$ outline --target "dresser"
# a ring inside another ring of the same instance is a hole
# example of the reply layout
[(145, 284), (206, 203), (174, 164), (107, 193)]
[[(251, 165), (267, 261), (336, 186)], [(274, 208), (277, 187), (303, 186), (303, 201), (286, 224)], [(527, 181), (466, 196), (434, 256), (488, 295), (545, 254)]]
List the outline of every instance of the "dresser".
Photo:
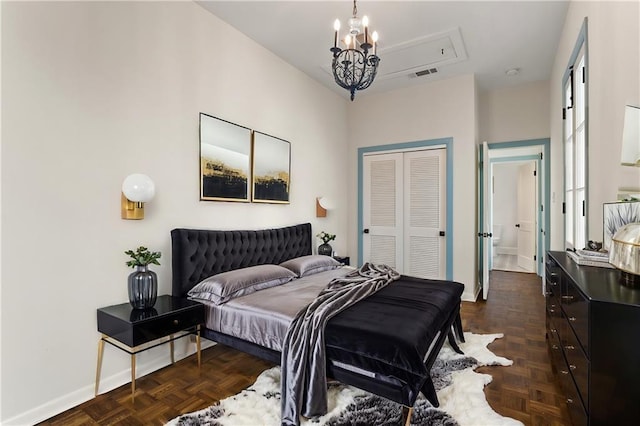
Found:
[(612, 269), (576, 265), (564, 252), (547, 252), (545, 278), (546, 314), (546, 328), (549, 352), (554, 372), (559, 376), (566, 402), (574, 425), (640, 425), (640, 290), (622, 286), (619, 282), (620, 272)]

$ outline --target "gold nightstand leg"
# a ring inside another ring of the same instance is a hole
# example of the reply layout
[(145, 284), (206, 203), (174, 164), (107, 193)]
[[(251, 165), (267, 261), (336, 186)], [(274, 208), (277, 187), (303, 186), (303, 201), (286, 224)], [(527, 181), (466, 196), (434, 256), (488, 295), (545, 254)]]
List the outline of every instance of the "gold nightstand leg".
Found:
[(198, 325), (197, 328), (196, 338), (197, 356), (198, 367), (200, 370), (201, 364), (201, 349), (200, 330), (200, 325)]
[(104, 350), (104, 341), (102, 337), (101, 337), (98, 344), (98, 353), (96, 373), (95, 386), (95, 396), (97, 396), (98, 395), (99, 385), (101, 373), (102, 362)]
[(136, 355), (132, 353), (131, 358), (131, 379), (132, 403), (134, 403), (135, 393), (135, 383), (136, 377), (135, 373), (136, 363)]
[(172, 333), (170, 336), (170, 343), (171, 359), (171, 363), (173, 364), (175, 363), (174, 354), (174, 342), (173, 340), (174, 336)]

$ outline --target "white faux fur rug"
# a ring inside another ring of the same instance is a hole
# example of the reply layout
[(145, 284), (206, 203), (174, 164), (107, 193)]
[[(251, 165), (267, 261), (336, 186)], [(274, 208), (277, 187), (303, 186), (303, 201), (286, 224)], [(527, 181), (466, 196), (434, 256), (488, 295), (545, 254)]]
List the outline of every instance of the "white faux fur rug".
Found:
[[(523, 425), (518, 421), (502, 416), (493, 411), (487, 402), (483, 390), (492, 379), (491, 375), (475, 373), (474, 369), (479, 366), (490, 365), (510, 366), (512, 361), (494, 354), (486, 346), (503, 334), (476, 334), (464, 333), (466, 342), (459, 345), (465, 355), (457, 354), (445, 343), (431, 371), (440, 404), (440, 408), (435, 408), (421, 395), (414, 406), (411, 425), (470, 426), (508, 426)], [(237, 426), (280, 425), (280, 367), (274, 367), (263, 372), (252, 386), (238, 394), (227, 398), (208, 408), (173, 419), (167, 424), (171, 426), (193, 426), (197, 425), (216, 426)], [(372, 425), (398, 425), (402, 408), (397, 404), (350, 386), (336, 384), (329, 387), (328, 398), (329, 411), (325, 416), (301, 422), (305, 426)]]

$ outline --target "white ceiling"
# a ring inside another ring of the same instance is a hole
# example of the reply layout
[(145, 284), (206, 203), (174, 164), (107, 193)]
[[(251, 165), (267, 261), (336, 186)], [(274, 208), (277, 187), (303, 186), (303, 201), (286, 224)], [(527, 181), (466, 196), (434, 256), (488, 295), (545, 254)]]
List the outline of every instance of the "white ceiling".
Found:
[[(371, 30), (377, 30), (380, 36), (378, 53), (381, 59), (378, 76), (370, 88), (356, 94), (356, 98), (366, 95), (471, 73), (475, 74), (480, 90), (490, 90), (508, 86), (549, 79), (555, 54), (567, 11), (568, 1), (374, 1), (360, 0), (357, 4), (359, 17), (368, 15)], [(214, 1), (197, 1), (205, 8), (283, 59), (334, 91), (347, 97), (349, 92), (337, 86), (330, 72), (331, 54), (329, 50), (333, 42), (333, 23), (336, 18), (342, 22), (343, 34), (347, 19), (351, 17), (353, 3), (349, 0), (331, 1)], [(445, 50), (444, 60), (434, 63), (428, 54), (440, 42)], [(408, 75), (412, 72), (435, 67), (438, 73), (418, 77)], [(505, 71), (515, 68), (521, 71), (515, 76), (506, 76)], [(409, 56), (402, 50), (412, 45)], [(420, 40), (434, 43), (423, 44)]]

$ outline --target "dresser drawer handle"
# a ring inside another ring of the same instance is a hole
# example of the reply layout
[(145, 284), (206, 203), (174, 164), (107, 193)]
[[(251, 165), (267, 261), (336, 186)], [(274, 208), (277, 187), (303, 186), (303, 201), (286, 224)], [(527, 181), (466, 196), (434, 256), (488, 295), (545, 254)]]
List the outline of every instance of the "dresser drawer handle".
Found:
[(555, 286), (553, 287), (557, 286), (557, 282), (551, 281), (550, 282), (551, 286)]
[(179, 324), (179, 320), (178, 319), (174, 319), (173, 322), (174, 325), (178, 325)]
[(555, 314), (555, 309), (549, 309), (549, 312), (553, 314), (554, 312)]
[(568, 320), (574, 322), (576, 321), (576, 317), (569, 317)]
[(574, 296), (570, 295), (566, 296), (562, 296), (560, 297), (564, 300), (569, 300), (569, 301), (574, 299)]
[(545, 295), (547, 297), (549, 297), (553, 295), (553, 293), (551, 292), (546, 292)]
[(569, 398), (567, 398), (566, 401), (567, 404), (572, 404), (574, 403), (573, 399)]
[(557, 333), (557, 329), (551, 329), (550, 331), (553, 333)]
[(571, 371), (575, 371), (577, 367), (575, 365), (571, 365), (570, 363), (569, 367)]
[(552, 349), (557, 350), (559, 349), (558, 345), (554, 345), (556, 344), (552, 345)]
[(564, 346), (566, 350), (573, 350), (576, 348), (572, 345), (566, 345)]
[(565, 370), (560, 370), (560, 373), (565, 375), (569, 374), (569, 371)]

